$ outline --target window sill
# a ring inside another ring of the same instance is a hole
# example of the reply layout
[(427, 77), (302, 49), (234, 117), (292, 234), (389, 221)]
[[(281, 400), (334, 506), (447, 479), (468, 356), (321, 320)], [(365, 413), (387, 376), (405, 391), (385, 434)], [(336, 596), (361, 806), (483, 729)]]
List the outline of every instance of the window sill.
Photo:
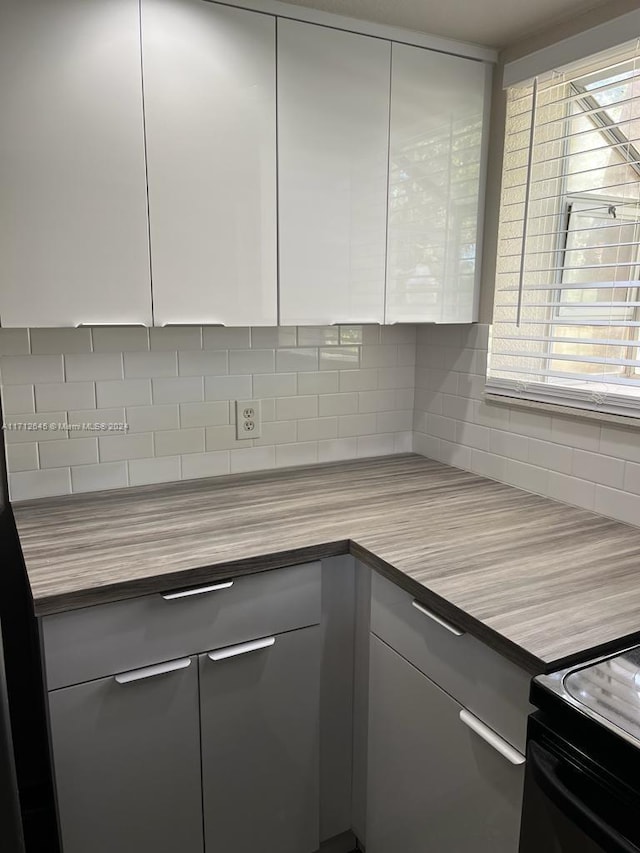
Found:
[(532, 410), (542, 411), (559, 416), (613, 424), (631, 429), (640, 430), (640, 416), (627, 416), (554, 403), (508, 396), (485, 391), (483, 395), (483, 400), (488, 403), (513, 408), (513, 407)]

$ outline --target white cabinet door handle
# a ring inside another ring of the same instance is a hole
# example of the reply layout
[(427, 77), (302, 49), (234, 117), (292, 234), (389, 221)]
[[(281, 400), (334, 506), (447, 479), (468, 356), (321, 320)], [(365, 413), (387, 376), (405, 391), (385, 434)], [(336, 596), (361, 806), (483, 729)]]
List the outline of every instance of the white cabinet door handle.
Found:
[(208, 657), (213, 661), (218, 661), (266, 648), (275, 645), (275, 637), (269, 637), (232, 646), (213, 651), (208, 653)]
[(119, 674), (115, 676), (115, 681), (120, 684), (124, 684), (184, 669), (190, 666), (191, 662), (190, 657), (178, 660), (151, 666)]
[(525, 761), (525, 757), (485, 724), (465, 709), (462, 709), (459, 715), (461, 721), (511, 763), (515, 765), (522, 765)]
[(414, 599), (411, 604), (420, 612), (456, 636), (463, 636), (465, 632), (443, 619), (428, 609), (423, 605)]
[(219, 327), (225, 327), (224, 323), (217, 321), (207, 321), (206, 319), (199, 322), (164, 322), (159, 324), (159, 328), (183, 327), (187, 326), (192, 327), (206, 326)]
[(197, 588), (178, 591), (170, 593), (162, 594), (162, 598), (167, 601), (169, 601), (206, 593), (229, 588), (233, 586), (233, 581), (227, 581), (219, 583)]

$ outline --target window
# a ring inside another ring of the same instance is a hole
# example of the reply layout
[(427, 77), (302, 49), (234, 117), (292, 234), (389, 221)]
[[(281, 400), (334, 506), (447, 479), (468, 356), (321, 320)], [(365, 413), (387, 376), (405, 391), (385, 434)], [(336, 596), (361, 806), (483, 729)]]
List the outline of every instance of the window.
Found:
[(495, 303), (487, 383), (487, 391), (640, 417), (640, 43), (636, 43), (508, 90), (505, 147)]

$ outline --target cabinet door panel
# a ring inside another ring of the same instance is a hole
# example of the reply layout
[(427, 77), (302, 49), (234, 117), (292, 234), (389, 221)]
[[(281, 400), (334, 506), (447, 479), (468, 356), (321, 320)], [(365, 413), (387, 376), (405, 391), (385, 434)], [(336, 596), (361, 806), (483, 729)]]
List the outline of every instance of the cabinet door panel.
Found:
[(490, 72), (488, 65), (394, 42), (392, 50), (392, 68), (386, 314), (386, 322), (425, 322), (448, 323), (470, 322), (477, 319), (477, 276), (479, 269), (480, 209), (485, 161), (484, 128), (485, 99)]
[(236, 853), (310, 853), (319, 847), (319, 818), (318, 814), (319, 666), (320, 628), (316, 626), (275, 636), (274, 645), (213, 662), (207, 655), (200, 655), (200, 675), (205, 843), (208, 853), (232, 850)]
[(111, 677), (55, 691), (48, 695), (53, 758), (63, 853), (141, 853), (146, 850), (155, 853), (202, 853), (202, 828), (197, 661), (194, 657), (188, 667), (123, 684)]
[(378, 638), (372, 635), (371, 648), (367, 828), (367, 853), (416, 853), (450, 851), (457, 853), (517, 853), (524, 767), (512, 764), (462, 723), (459, 717), (461, 706)]
[(390, 47), (387, 41), (288, 20), (278, 19), (278, 125), (280, 273), (280, 308), (282, 324), (323, 324), (345, 322), (383, 322), (384, 298)]
[(152, 263), (155, 324), (184, 323), (239, 325), (274, 325), (277, 321), (276, 264), (276, 167), (275, 18), (266, 15), (198, 0), (142, 0), (142, 26)]
[(151, 300), (141, 80), (138, 0), (5, 0), (0, 13), (0, 233), (0, 319), (3, 326), (71, 326), (83, 323), (151, 323)]

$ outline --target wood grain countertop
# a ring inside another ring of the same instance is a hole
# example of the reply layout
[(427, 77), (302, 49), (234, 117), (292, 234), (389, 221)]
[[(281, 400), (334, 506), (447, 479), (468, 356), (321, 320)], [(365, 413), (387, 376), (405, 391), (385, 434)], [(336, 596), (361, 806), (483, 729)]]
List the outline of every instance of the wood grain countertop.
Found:
[(37, 616), (242, 574), (348, 552), (398, 583), (432, 609), (534, 673), (551, 670), (595, 652), (613, 650), (640, 639), (640, 529), (528, 493), (416, 455), (405, 455), (37, 500), (13, 504)]

